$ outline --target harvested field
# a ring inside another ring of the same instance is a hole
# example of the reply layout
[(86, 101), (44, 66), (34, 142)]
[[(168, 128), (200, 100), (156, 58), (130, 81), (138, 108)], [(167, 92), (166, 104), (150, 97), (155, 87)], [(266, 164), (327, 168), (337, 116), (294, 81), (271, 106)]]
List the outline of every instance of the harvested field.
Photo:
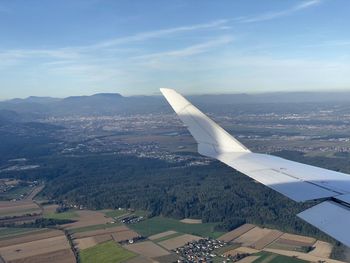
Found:
[(146, 242), (142, 242), (124, 246), (127, 250), (137, 253), (149, 258), (153, 258), (163, 256), (171, 254), (163, 248), (150, 241), (144, 241)]
[(260, 257), (259, 258), (259, 259), (254, 262), (257, 263), (283, 263), (307, 263), (309, 262), (304, 260), (297, 258), (299, 257), (290, 257), (273, 253), (268, 252), (264, 251), (262, 251), (255, 255)]
[(297, 251), (306, 253), (305, 247), (292, 245), (282, 244), (284, 243), (279, 243), (278, 240), (265, 247), (271, 249), (287, 250), (290, 251)]
[(57, 230), (43, 229), (38, 231), (26, 233), (26, 234), (12, 238), (1, 240), (0, 241), (0, 247), (6, 247), (10, 246), (39, 240), (43, 240), (49, 238), (55, 237), (64, 236), (64, 232)]
[(70, 245), (69, 245), (68, 241), (64, 235), (60, 236), (38, 240), (10, 246), (0, 248), (0, 253), (5, 260), (6, 261), (16, 260), (34, 256), (48, 253), (53, 252), (60, 250), (70, 249)]
[(94, 225), (78, 228), (70, 229), (69, 231), (71, 234), (84, 232), (98, 230), (112, 228), (117, 226), (120, 224), (100, 224), (98, 225)]
[(264, 249), (264, 251), (265, 251), (281, 255), (284, 255), (290, 257), (295, 257), (306, 261), (313, 262), (317, 262), (321, 261), (325, 263), (344, 263), (344, 262), (336, 260), (317, 257), (313, 255), (308, 254), (294, 251), (289, 251), (274, 249)]
[(316, 241), (316, 239), (309, 237), (286, 233), (282, 235), (277, 241), (279, 243), (296, 246), (312, 246)]
[(163, 232), (158, 234), (153, 235), (149, 237), (150, 240), (154, 240), (158, 239), (171, 235), (178, 233), (175, 231), (170, 230), (170, 231)]
[(112, 236), (109, 234), (104, 234), (106, 235), (101, 235), (95, 236), (93, 237), (97, 244), (104, 243), (104, 242), (112, 240)]
[(76, 246), (81, 250), (89, 248), (94, 246), (98, 244), (93, 237), (87, 237), (85, 238), (77, 239), (74, 241), (75, 245)]
[(85, 210), (81, 210), (76, 212), (78, 214), (79, 220), (76, 222), (64, 225), (63, 226), (64, 228), (69, 229), (77, 228), (95, 225), (104, 224), (105, 224), (111, 221), (111, 219), (107, 218), (104, 213), (95, 211)]
[(155, 258), (153, 259), (157, 262), (162, 263), (177, 262), (178, 260), (178, 256), (175, 254), (172, 254), (168, 255)]
[(249, 256), (244, 258), (241, 260), (237, 262), (239, 263), (251, 263), (258, 259), (260, 257), (258, 256)]
[(244, 234), (242, 235), (238, 238), (233, 241), (236, 243), (241, 243), (243, 247), (244, 246), (251, 246), (257, 241), (268, 235), (271, 231), (270, 229), (263, 229), (259, 227), (255, 227)]
[(276, 230), (271, 230), (270, 233), (269, 233), (260, 239), (258, 240), (253, 244), (252, 243), (252, 247), (258, 250), (260, 250), (264, 248), (270, 244), (284, 234), (283, 233), (283, 232)]
[(54, 205), (47, 205), (43, 206), (44, 214), (48, 214), (55, 213), (57, 208), (60, 207), (56, 204), (52, 204)]
[(225, 234), (218, 238), (220, 240), (225, 242), (229, 242), (235, 239), (252, 229), (256, 227), (255, 225), (249, 224), (245, 224)]
[(245, 253), (254, 254), (259, 252), (259, 250), (254, 249), (246, 247), (241, 247), (225, 252), (224, 255), (229, 256), (227, 255), (231, 255), (233, 256), (239, 254), (237, 253), (241, 254)]
[[(112, 239), (117, 242), (128, 240), (135, 238), (139, 236), (139, 234), (134, 231), (131, 230), (125, 226), (118, 226), (116, 227), (103, 229), (90, 231), (75, 233), (72, 236), (77, 239), (87, 238), (88, 237), (94, 237), (95, 239), (108, 240)], [(98, 242), (96, 243), (100, 243), (102, 242)]]
[(90, 231), (81, 232), (75, 233), (73, 235), (74, 238), (81, 238), (95, 236), (105, 234), (110, 234), (125, 231), (129, 231), (130, 229), (125, 226), (118, 226), (116, 227), (107, 228), (105, 229), (101, 229)]
[(36, 204), (30, 201), (0, 201), (0, 211), (2, 211), (4, 209), (16, 208), (30, 206), (39, 207)]
[(329, 258), (331, 254), (333, 247), (330, 243), (325, 242), (321, 241), (318, 240), (314, 245), (315, 248), (308, 254), (324, 258)]
[(82, 238), (74, 240), (74, 242), (75, 246), (79, 248), (79, 250), (83, 250), (94, 246), (108, 241), (112, 240), (112, 235), (110, 234), (103, 234), (105, 235), (101, 235), (95, 236)]
[(112, 234), (112, 237), (114, 241), (119, 242), (128, 240), (136, 238), (139, 236), (137, 233), (131, 230), (126, 230), (128, 231), (123, 231), (117, 232)]
[(187, 243), (193, 241), (202, 239), (202, 237), (186, 234), (173, 238), (160, 242), (159, 245), (169, 250), (172, 250), (185, 245)]
[(150, 259), (143, 256), (139, 256), (135, 257), (126, 261), (126, 263), (154, 263), (154, 261)]
[(28, 214), (37, 214), (41, 213), (41, 211), (40, 207), (36, 204), (30, 201), (20, 201), (16, 202), (8, 201), (1, 201), (0, 204), (0, 217), (11, 216), (20, 216)]
[(43, 254), (25, 258), (9, 261), (9, 263), (48, 263), (46, 262), (55, 263), (75, 263), (76, 261), (73, 252), (69, 249), (65, 249), (63, 250), (59, 250), (54, 252), (48, 253)]
[(202, 224), (202, 220), (200, 219), (192, 219), (187, 218), (180, 220), (180, 222), (188, 224)]

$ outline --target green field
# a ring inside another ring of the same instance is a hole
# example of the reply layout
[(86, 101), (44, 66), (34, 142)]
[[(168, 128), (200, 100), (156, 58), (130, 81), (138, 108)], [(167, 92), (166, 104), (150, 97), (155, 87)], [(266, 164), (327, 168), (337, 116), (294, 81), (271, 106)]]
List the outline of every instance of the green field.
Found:
[(137, 255), (125, 249), (118, 245), (113, 241), (109, 241), (104, 243), (103, 243), (87, 249), (81, 251), (80, 254), (81, 263), (94, 263), (98, 262), (109, 263), (116, 263), (123, 262), (127, 260), (136, 256)]
[(111, 210), (113, 211), (108, 211), (104, 212), (106, 216), (113, 218), (121, 217), (121, 216), (129, 214), (130, 212), (126, 210)]
[[(24, 197), (33, 190), (33, 188), (28, 186), (17, 186), (4, 193), (1, 193), (0, 198), (0, 200), (6, 201), (14, 199), (21, 199)], [(23, 195), (23, 197), (20, 196)]]
[(163, 217), (154, 217), (140, 222), (141, 223), (132, 224), (128, 226), (133, 229), (140, 234), (144, 236), (149, 236), (160, 233), (165, 231), (172, 230), (182, 233), (186, 233), (200, 236), (205, 237), (211, 237), (216, 238), (220, 236), (225, 233), (214, 231), (216, 224), (217, 223), (189, 224), (183, 223), (177, 220)]
[(308, 253), (310, 251), (309, 247), (301, 246), (290, 245), (276, 242), (274, 242), (268, 246), (268, 248), (277, 249), (292, 251), (296, 251), (304, 253)]
[(183, 235), (183, 233), (177, 233), (179, 232), (172, 234), (155, 240), (152, 240), (157, 243), (173, 238)]
[(150, 212), (141, 210), (137, 210), (132, 213), (132, 214), (136, 216), (141, 216), (146, 217), (150, 214), (148, 213)]
[(287, 263), (306, 263), (308, 262), (300, 259), (289, 257), (284, 256), (271, 253), (267, 252), (260, 252), (256, 254), (253, 255), (260, 256), (259, 258), (252, 262), (255, 263), (282, 263), (280, 262)]
[(103, 224), (88, 226), (84, 227), (74, 228), (69, 230), (70, 233), (77, 233), (90, 231), (102, 229), (105, 229), (118, 226), (118, 225), (122, 225), (120, 223), (116, 223), (114, 224)]
[(44, 217), (50, 219), (56, 219), (67, 220), (77, 218), (79, 217), (79, 215), (73, 211), (66, 211), (68, 212), (57, 213), (53, 213), (45, 214)]

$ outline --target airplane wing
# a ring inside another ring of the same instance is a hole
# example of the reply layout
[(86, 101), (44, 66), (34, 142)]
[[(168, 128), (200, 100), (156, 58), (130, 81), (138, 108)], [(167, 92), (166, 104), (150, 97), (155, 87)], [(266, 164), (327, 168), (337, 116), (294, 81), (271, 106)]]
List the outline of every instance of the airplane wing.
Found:
[(195, 107), (191, 103), (178, 93), (171, 89), (161, 89), (162, 93), (177, 114), (186, 126), (198, 144), (198, 152), (205, 156), (214, 158), (295, 201), (300, 202), (321, 199), (322, 202), (298, 214), (298, 216), (346, 245), (350, 248), (350, 175), (300, 163), (292, 161), (266, 154), (253, 153), (227, 132)]

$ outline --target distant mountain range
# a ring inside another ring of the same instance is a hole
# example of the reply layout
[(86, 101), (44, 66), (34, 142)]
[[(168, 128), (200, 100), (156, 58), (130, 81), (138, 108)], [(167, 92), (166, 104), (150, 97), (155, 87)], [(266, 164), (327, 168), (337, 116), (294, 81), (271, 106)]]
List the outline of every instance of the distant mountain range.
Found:
[[(100, 115), (123, 114), (139, 114), (161, 112), (172, 112), (162, 96), (135, 96), (125, 97), (117, 93), (101, 93), (90, 96), (74, 96), (65, 98), (37, 97), (32, 96), (25, 99), (14, 99), (0, 102), (0, 121), (19, 119), (24, 118), (28, 120), (35, 119), (39, 117), (50, 116), (85, 115)], [(245, 104), (245, 108), (250, 104), (258, 104), (301, 103), (322, 103), (327, 102), (346, 103), (350, 102), (350, 92), (293, 92), (289, 93), (274, 93), (252, 94), (230, 94), (208, 95), (196, 95), (188, 96), (189, 100), (201, 107), (207, 106), (211, 109), (221, 105), (230, 106), (237, 106)]]
[(210, 104), (219, 102), (223, 104), (232, 104), (263, 103), (294, 103), (317, 102), (350, 102), (350, 91), (348, 92), (273, 92), (269, 93), (247, 94), (222, 94), (214, 95), (210, 94), (206, 95), (189, 96), (189, 98), (193, 98), (193, 100), (202, 103), (206, 103)]

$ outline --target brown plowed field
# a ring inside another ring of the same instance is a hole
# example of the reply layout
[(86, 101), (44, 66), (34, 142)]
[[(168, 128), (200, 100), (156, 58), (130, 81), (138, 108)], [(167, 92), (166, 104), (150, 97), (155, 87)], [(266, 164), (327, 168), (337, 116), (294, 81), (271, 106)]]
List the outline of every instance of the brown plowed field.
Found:
[(64, 235), (63, 231), (46, 229), (41, 231), (37, 231), (33, 233), (29, 233), (22, 235), (18, 237), (1, 240), (0, 241), (0, 247), (4, 247), (29, 242), (50, 238), (53, 237), (62, 236)]
[(70, 245), (69, 245), (68, 241), (64, 235), (60, 235), (62, 236), (58, 236), (45, 239), (28, 242), (9, 246), (0, 248), (0, 253), (5, 260), (8, 261), (22, 259), (38, 255), (54, 252), (61, 250), (70, 249)]
[(104, 213), (96, 211), (85, 210), (81, 210), (76, 212), (79, 216), (79, 220), (76, 222), (64, 225), (63, 226), (64, 228), (69, 229), (77, 228), (95, 225), (104, 224), (105, 224), (111, 221), (111, 219), (105, 216)]
[(254, 244), (257, 240), (261, 239), (269, 234), (272, 230), (268, 229), (263, 229), (259, 227), (255, 227), (247, 232), (236, 239), (235, 238), (234, 242), (243, 244), (241, 245), (244, 246), (250, 246)]
[(131, 251), (149, 258), (153, 258), (162, 256), (169, 255), (170, 253), (161, 247), (157, 245), (150, 241), (145, 241), (147, 242), (142, 242), (129, 245), (126, 245), (125, 247), (126, 249)]
[(19, 216), (27, 214), (32, 214), (37, 213), (37, 214), (41, 213), (41, 210), (39, 206), (31, 201), (19, 201), (15, 202), (9, 201), (1, 201), (0, 204), (0, 217), (11, 216)]
[(113, 240), (116, 240), (114, 241), (119, 242), (132, 239), (138, 237), (139, 235), (135, 232), (131, 230), (127, 230), (129, 231), (122, 231), (112, 234)]
[(271, 232), (267, 234), (267, 235), (262, 238), (258, 240), (253, 244), (252, 245), (253, 248), (260, 250), (264, 248), (280, 237), (282, 234), (283, 236), (283, 232), (281, 232), (277, 230), (271, 230)]
[(285, 233), (279, 238), (277, 242), (279, 243), (296, 246), (312, 246), (316, 241), (316, 239), (309, 237)]
[(59, 263), (75, 263), (76, 261), (73, 252), (69, 249), (62, 249), (64, 250), (59, 250), (54, 252), (48, 253), (43, 254), (25, 258), (9, 261), (8, 263)]
[(119, 226), (115, 227), (103, 229), (96, 230), (83, 232), (75, 233), (73, 235), (74, 238), (81, 238), (95, 236), (105, 234), (110, 234), (125, 231), (130, 231), (130, 229), (125, 226)]
[(218, 239), (223, 241), (225, 242), (229, 242), (237, 238), (243, 234), (247, 232), (255, 227), (255, 225), (249, 224), (245, 224), (229, 232), (218, 238)]

